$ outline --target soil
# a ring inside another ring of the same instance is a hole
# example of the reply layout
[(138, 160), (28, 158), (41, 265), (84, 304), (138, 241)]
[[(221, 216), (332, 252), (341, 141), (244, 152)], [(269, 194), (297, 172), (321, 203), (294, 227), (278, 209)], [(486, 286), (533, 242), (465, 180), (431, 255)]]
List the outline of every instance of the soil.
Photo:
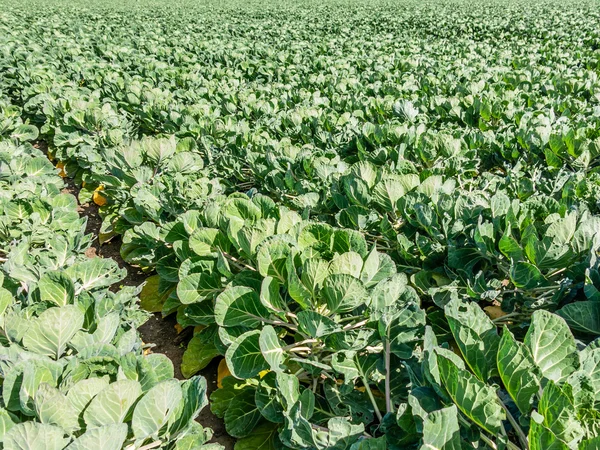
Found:
[[(184, 380), (180, 368), (184, 351), (188, 341), (191, 336), (183, 331), (179, 336), (175, 328), (176, 320), (174, 314), (163, 319), (160, 313), (155, 313), (139, 330), (143, 342), (154, 344), (152, 351), (156, 353), (163, 353), (171, 360), (174, 366), (174, 374), (177, 379)], [(93, 203), (78, 205), (79, 215), (87, 217), (86, 233), (94, 235), (91, 247), (86, 252), (86, 256), (90, 258), (99, 257), (110, 258), (116, 261), (119, 267), (126, 269), (127, 273), (126, 277), (116, 285), (115, 289), (122, 285), (127, 286), (137, 286), (143, 283), (150, 274), (144, 273), (123, 261), (120, 254), (121, 238), (117, 236), (101, 245), (98, 240), (102, 220), (99, 214), (98, 206)], [(202, 426), (211, 428), (214, 433), (211, 443), (218, 443), (224, 446), (226, 450), (234, 450), (235, 439), (227, 435), (223, 421), (212, 413), (207, 405), (200, 413), (197, 420)], [(217, 376), (218, 360), (214, 360), (206, 368), (198, 373), (207, 379), (207, 393), (209, 397), (213, 391), (217, 389)], [(79, 192), (79, 187), (75, 185), (71, 179), (65, 178), (66, 186), (62, 192), (73, 194), (77, 199)], [(47, 146), (42, 141), (35, 145), (46, 152)]]

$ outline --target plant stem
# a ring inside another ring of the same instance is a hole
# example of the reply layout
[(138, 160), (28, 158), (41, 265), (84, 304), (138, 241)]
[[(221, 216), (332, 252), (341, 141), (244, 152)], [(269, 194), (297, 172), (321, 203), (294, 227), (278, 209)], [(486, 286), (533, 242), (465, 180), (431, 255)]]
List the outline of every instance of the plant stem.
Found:
[(386, 371), (385, 380), (385, 388), (386, 410), (387, 414), (392, 412), (391, 397), (391, 389), (390, 384), (391, 372), (390, 374), (391, 366), (391, 355), (390, 342), (389, 338), (386, 338), (385, 345), (385, 367)]
[(382, 415), (377, 405), (374, 397), (370, 388), (369, 384), (364, 376), (361, 376), (361, 378), (365, 387), (365, 389), (373, 405), (375, 413), (380, 423), (382, 420)]
[(527, 450), (529, 449), (528, 441), (527, 437), (518, 423), (504, 404), (500, 398), (498, 398), (500, 404), (505, 411), (508, 419), (511, 424), (515, 430), (519, 438), (519, 440), (524, 449)]
[[(308, 339), (292, 344), (291, 344), (282, 348), (286, 351), (296, 348), (304, 344), (314, 343), (316, 343), (319, 341), (316, 339)], [(309, 347), (304, 347), (307, 348)]]
[(257, 271), (255, 268), (244, 263), (238, 259), (221, 250), (222, 255), (234, 263), (235, 266), (239, 268), (244, 268), (253, 271)]
[(480, 435), (481, 440), (494, 450), (497, 450), (497, 445), (486, 436), (482, 433)]

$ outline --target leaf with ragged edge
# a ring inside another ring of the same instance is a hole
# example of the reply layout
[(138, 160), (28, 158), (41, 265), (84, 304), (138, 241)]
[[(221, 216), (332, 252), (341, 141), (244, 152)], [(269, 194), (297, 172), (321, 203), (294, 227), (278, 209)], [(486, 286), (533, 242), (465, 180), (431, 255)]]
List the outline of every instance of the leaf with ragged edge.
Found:
[(540, 381), (541, 376), (528, 346), (515, 340), (511, 332), (505, 326), (497, 356), (497, 363), (499, 374), (507, 391), (512, 398), (522, 414), (528, 414), (531, 410), (534, 395), (538, 393), (541, 386)]
[(437, 360), (442, 383), (449, 395), (460, 410), (470, 419), (486, 431), (495, 435), (500, 432), (502, 422), (505, 418), (505, 413), (498, 401), (494, 388), (485, 384), (476, 378), (467, 371), (459, 369), (451, 360), (444, 357), (438, 354)]
[(194, 335), (188, 344), (186, 349), (183, 354), (181, 366), (182, 375), (187, 379), (204, 368), (217, 356), (221, 354), (215, 343), (215, 338), (216, 326), (211, 326), (204, 329)]
[(382, 436), (377, 438), (367, 438), (360, 440), (352, 445), (349, 450), (387, 450), (386, 437)]
[(428, 413), (423, 420), (423, 442), (420, 450), (461, 450), (460, 430), (458, 422), (458, 412), (455, 405)]
[(183, 395), (179, 381), (174, 379), (170, 379), (161, 382), (150, 389), (141, 399), (136, 405), (132, 417), (132, 427), (135, 438), (139, 440), (152, 436), (157, 436), (159, 431), (168, 421), (180, 403)]
[(276, 450), (276, 442), (278, 433), (278, 429), (277, 425), (268, 422), (264, 422), (255, 428), (250, 435), (240, 439), (236, 442), (234, 450)]
[(524, 342), (529, 348), (536, 364), (545, 378), (557, 382), (563, 381), (578, 368), (579, 362), (574, 339), (566, 323), (561, 317), (546, 311), (539, 310), (533, 313), (531, 325), (525, 337)]
[(261, 318), (269, 318), (269, 312), (262, 304), (258, 295), (253, 289), (243, 286), (233, 286), (228, 288), (217, 297), (215, 305), (215, 319), (218, 325), (228, 327), (238, 326), (252, 328), (259, 326)]
[(600, 401), (600, 348), (595, 348), (587, 352), (586, 356), (581, 359), (582, 367), (581, 369), (583, 373), (589, 376), (591, 381), (594, 392), (595, 401), (598, 402)]
[(529, 429), (528, 440), (530, 450), (569, 450), (568, 446), (557, 438), (550, 430), (540, 423), (536, 422), (535, 420), (531, 420), (530, 431)]
[(11, 428), (4, 437), (3, 445), (6, 450), (19, 450), (23, 449), (48, 450), (63, 450), (70, 439), (64, 437), (64, 431), (59, 427), (30, 421), (18, 424)]
[(260, 345), (260, 340), (261, 330), (253, 330), (247, 332), (236, 338), (227, 350), (226, 355), (227, 364), (233, 376), (240, 379), (255, 377), (260, 371), (270, 368), (262, 353)]
[(38, 283), (38, 287), (40, 291), (40, 297), (42, 301), (50, 301), (59, 306), (63, 306), (73, 303), (75, 295), (75, 288), (72, 281), (64, 272), (56, 271), (47, 271), (40, 279)]
[(581, 301), (568, 304), (556, 312), (560, 316), (564, 319), (571, 329), (596, 336), (600, 334), (600, 301)]
[(486, 382), (491, 377), (497, 374), (496, 365), (496, 358), (500, 341), (495, 325), (478, 305), (473, 302), (464, 302), (454, 298), (444, 308), (447, 320), (456, 342), (466, 362), (477, 377), (482, 381)]
[(84, 412), (84, 419), (88, 428), (99, 427), (106, 425), (123, 422), (128, 413), (131, 406), (135, 403), (142, 393), (141, 385), (138, 381), (125, 379), (117, 381), (111, 384), (93, 398), (89, 405)]
[(26, 348), (32, 351), (58, 359), (64, 352), (68, 343), (79, 329), (83, 326), (84, 316), (79, 307), (72, 305), (67, 306), (51, 308), (45, 311), (36, 319), (32, 323), (23, 339), (23, 343)]
[(121, 449), (127, 436), (127, 424), (113, 424), (88, 430), (83, 434), (74, 440), (65, 450), (87, 450), (95, 448), (105, 450), (117, 450)]
[(260, 331), (259, 342), (260, 349), (264, 358), (267, 362), (272, 370), (276, 372), (285, 370), (285, 366), (283, 364), (285, 360), (285, 352), (274, 328), (269, 325), (267, 325)]
[(224, 416), (224, 420), (227, 433), (232, 436), (238, 438), (242, 438), (248, 436), (259, 422), (262, 417), (255, 403), (255, 398), (254, 389), (247, 388), (238, 392), (231, 400)]
[(190, 304), (199, 302), (204, 300), (223, 291), (220, 276), (218, 272), (208, 273), (202, 272), (189, 274), (180, 281), (177, 287), (177, 296), (182, 304)]
[(117, 263), (113, 259), (94, 258), (78, 262), (67, 268), (65, 272), (74, 280), (78, 281), (77, 291), (89, 291), (109, 286), (121, 280), (125, 275), (125, 269), (120, 269)]
[(380, 335), (387, 343), (389, 341), (390, 351), (401, 359), (409, 359), (412, 355), (416, 343), (421, 340), (425, 331), (426, 313), (414, 303), (410, 303), (393, 315), (389, 324), (387, 320), (380, 319), (378, 326)]
[(577, 415), (573, 403), (570, 385), (566, 384), (559, 386), (550, 380), (545, 387), (539, 402), (538, 409), (539, 414), (543, 417), (543, 425), (548, 429), (559, 439), (571, 448), (575, 447), (584, 434), (583, 430), (577, 419)]

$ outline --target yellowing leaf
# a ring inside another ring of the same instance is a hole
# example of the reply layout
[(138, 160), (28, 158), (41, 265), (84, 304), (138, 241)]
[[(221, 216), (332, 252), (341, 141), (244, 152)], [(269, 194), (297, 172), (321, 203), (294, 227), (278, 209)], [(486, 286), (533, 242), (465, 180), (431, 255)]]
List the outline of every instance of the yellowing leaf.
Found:
[(225, 358), (220, 361), (217, 372), (217, 384), (218, 388), (223, 388), (222, 381), (225, 377), (230, 376), (231, 376), (231, 372), (230, 372), (226, 362)]
[(56, 168), (60, 169), (59, 176), (63, 178), (64, 178), (67, 176), (65, 171), (64, 168), (65, 166), (63, 162), (59, 162), (56, 164)]
[(269, 370), (264, 370), (260, 372), (259, 371), (259, 376), (261, 379), (267, 374), (271, 371)]
[(148, 278), (139, 296), (140, 298), (140, 304), (143, 309), (150, 312), (160, 312), (169, 293), (160, 295), (159, 290), (160, 275), (155, 275)]
[(105, 196), (100, 193), (100, 191), (104, 190), (104, 186), (100, 184), (95, 190), (92, 198), (94, 203), (99, 206), (104, 206), (107, 202), (107, 200)]
[(485, 313), (487, 314), (489, 318), (493, 320), (497, 319), (506, 315), (507, 313), (502, 310), (500, 306), (488, 306), (484, 308)]
[(179, 334), (185, 329), (178, 323), (174, 325), (175, 331), (176, 329), (177, 334)]

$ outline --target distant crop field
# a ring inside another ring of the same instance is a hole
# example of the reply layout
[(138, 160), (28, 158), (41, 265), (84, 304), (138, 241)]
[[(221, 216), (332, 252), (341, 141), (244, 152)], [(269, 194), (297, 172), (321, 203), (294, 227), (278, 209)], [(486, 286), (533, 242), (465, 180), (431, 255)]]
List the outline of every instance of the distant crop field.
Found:
[[(600, 446), (600, 5), (597, 1), (436, 0), (160, 1), (159, 0), (0, 1), (0, 448), (12, 449), (325, 450), (599, 450)], [(171, 324), (150, 335), (142, 326), (154, 312)]]

